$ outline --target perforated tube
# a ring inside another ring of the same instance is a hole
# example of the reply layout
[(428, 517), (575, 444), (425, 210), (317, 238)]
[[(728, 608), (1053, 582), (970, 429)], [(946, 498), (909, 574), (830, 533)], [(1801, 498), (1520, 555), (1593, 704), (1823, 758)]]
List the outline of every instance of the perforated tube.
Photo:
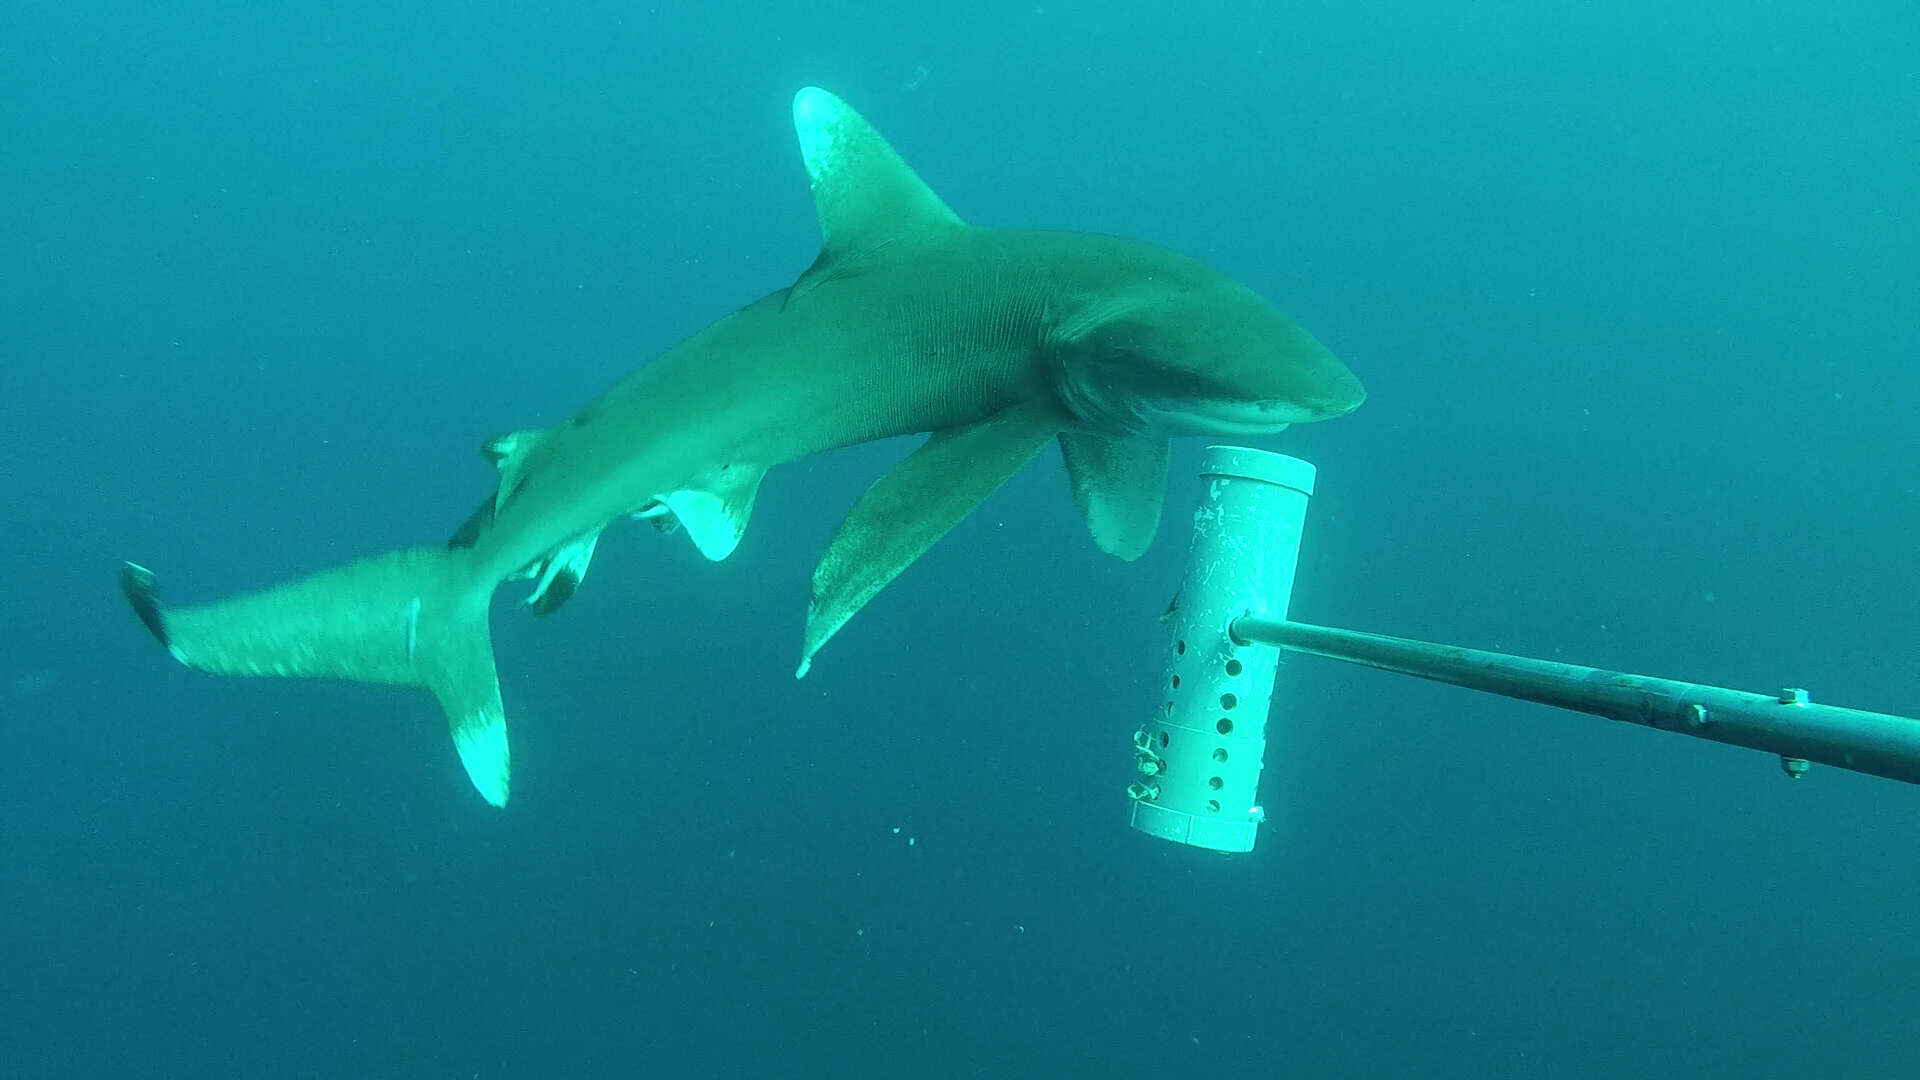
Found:
[(1279, 650), (1235, 643), (1228, 630), (1233, 620), (1249, 611), (1283, 619), (1291, 596), (1302, 528), (1315, 477), (1312, 464), (1271, 452), (1213, 445), (1206, 450), (1201, 471), (1205, 490), (1194, 520), (1193, 538), (1183, 583), (1168, 614), (1170, 660), (1161, 686), (1162, 700), (1151, 721), (1135, 733), (1131, 825), (1162, 839), (1228, 852), (1250, 851), (1265, 813), (1257, 797)]

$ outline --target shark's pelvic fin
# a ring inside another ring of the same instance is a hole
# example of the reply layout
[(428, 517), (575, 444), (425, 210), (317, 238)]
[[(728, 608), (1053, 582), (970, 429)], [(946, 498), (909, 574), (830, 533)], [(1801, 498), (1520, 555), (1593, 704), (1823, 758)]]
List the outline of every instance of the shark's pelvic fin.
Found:
[(916, 174), (878, 132), (850, 106), (825, 90), (808, 86), (797, 93), (793, 101), (793, 120), (818, 211), (823, 243), (819, 265), (872, 251), (904, 236), (960, 226), (962, 222)]
[(1060, 430), (1063, 422), (1050, 403), (1036, 401), (1009, 408), (979, 423), (934, 434), (925, 444), (877, 481), (858, 500), (839, 529), (814, 572), (801, 660), (795, 677), (805, 677), (818, 650), (875, 595), (1028, 462)]
[(701, 554), (711, 561), (723, 561), (734, 551), (746, 529), (765, 469), (757, 466), (729, 465), (709, 472), (684, 489), (669, 493), (660, 499), (685, 530)]
[(297, 677), (332, 677), (365, 682), (420, 686), (433, 692), (442, 704), (455, 743), (472, 783), (492, 805), (506, 804), (510, 772), (505, 720), (487, 627), (488, 587), (474, 587), (463, 550), (421, 546), (388, 552), (253, 593), (188, 608), (172, 609), (161, 604), (152, 573), (131, 563), (122, 568), (121, 585), (137, 615), (182, 664), (216, 674)]
[(661, 535), (671, 535), (679, 530), (680, 522), (663, 502), (655, 501), (628, 515), (635, 520), (649, 522)]
[(1061, 432), (1059, 440), (1074, 498), (1099, 549), (1129, 562), (1140, 557), (1151, 545), (1159, 524), (1168, 471), (1168, 441), (1141, 437), (1115, 437), (1085, 432)]

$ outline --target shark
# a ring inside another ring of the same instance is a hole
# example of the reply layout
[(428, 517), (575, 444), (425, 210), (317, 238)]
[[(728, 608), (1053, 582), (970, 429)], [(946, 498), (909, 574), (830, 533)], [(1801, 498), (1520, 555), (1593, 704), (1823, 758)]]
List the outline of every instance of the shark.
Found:
[(1128, 561), (1146, 552), (1161, 517), (1171, 437), (1262, 435), (1352, 412), (1366, 397), (1359, 380), (1331, 351), (1255, 291), (1203, 263), (1148, 243), (1099, 234), (981, 227), (959, 218), (862, 116), (827, 90), (805, 87), (792, 100), (792, 118), (822, 233), (818, 256), (793, 282), (712, 323), (638, 368), (564, 423), (491, 437), (481, 449), (497, 470), (497, 486), (446, 543), (400, 548), (247, 593), (185, 607), (164, 603), (153, 572), (131, 561), (120, 568), (120, 586), (138, 619), (181, 665), (220, 675), (333, 678), (423, 688), (438, 699), (467, 778), (488, 804), (505, 806), (511, 789), (508, 726), (489, 631), (494, 593), (507, 580), (531, 580), (527, 604), (539, 615), (558, 610), (583, 582), (603, 529), (629, 517), (685, 534), (705, 559), (725, 560), (740, 542), (769, 469), (836, 448), (907, 435), (927, 438), (856, 499), (813, 571), (797, 676), (804, 676), (823, 646), (884, 588), (1050, 443), (1059, 445), (1073, 498), (1098, 549)]

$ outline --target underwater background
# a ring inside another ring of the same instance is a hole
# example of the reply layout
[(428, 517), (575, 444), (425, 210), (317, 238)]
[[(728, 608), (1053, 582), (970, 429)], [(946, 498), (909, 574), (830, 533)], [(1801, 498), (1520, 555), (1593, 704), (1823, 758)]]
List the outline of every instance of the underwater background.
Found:
[(1355, 415), (1260, 442), (1320, 466), (1292, 612), (1308, 620), (1758, 690), (1805, 685), (1818, 700), (1908, 714), (1920, 707), (1920, 15), (1910, 3), (1028, 3), (74, 4), (16, 0), (0, 48), (0, 437), (10, 566), (0, 665), (0, 1077), (1887, 1077), (1920, 1073), (1920, 790), (1820, 767), (1791, 784), (1771, 757), (1304, 658), (1284, 663), (1261, 795), (1271, 814), (1253, 854), (1229, 857), (1155, 841), (1126, 827), (1131, 735), (1158, 701), (1165, 609), (1185, 553), (1200, 442), (1179, 444), (1160, 542), (1136, 565), (1100, 556), (1075, 514), (1056, 455), (1044, 455), (850, 623), (802, 683), (792, 678), (811, 567), (846, 507), (909, 443), (860, 447), (774, 471), (740, 550), (718, 565), (638, 524), (612, 529), (580, 594), (549, 621), (497, 601), (493, 633), (514, 735), (515, 801), (495, 812), (467, 784), (432, 699), (414, 690), (211, 678), (174, 666), (127, 612), (113, 582), (121, 558), (151, 565), (175, 600), (205, 599), (450, 532), (492, 484), (482, 438), (563, 419), (636, 364), (806, 267), (817, 233), (786, 107), (800, 85), (829, 86), (869, 117), (955, 210), (974, 222), (1129, 233), (1206, 259), (1273, 298), (1351, 364), (1372, 395)]

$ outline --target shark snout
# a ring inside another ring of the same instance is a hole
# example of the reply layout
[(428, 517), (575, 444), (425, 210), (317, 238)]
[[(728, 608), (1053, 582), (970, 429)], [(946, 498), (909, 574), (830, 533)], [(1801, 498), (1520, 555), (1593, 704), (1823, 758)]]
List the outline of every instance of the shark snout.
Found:
[(1357, 378), (1341, 361), (1325, 353), (1309, 366), (1296, 369), (1276, 396), (1266, 398), (1211, 401), (1195, 411), (1210, 415), (1217, 423), (1249, 433), (1338, 418), (1352, 412), (1364, 402), (1367, 393)]
[(1099, 392), (1076, 394), (1077, 399), (1095, 404), (1090, 416), (1125, 415), (1149, 430), (1178, 434), (1227, 435), (1255, 435), (1276, 433), (1291, 426), (1336, 418), (1353, 411), (1365, 401), (1366, 393), (1359, 381), (1342, 363), (1328, 355), (1310, 368), (1295, 367), (1285, 379), (1257, 390), (1224, 383), (1153, 387), (1119, 408), (1103, 402)]
[(1305, 406), (1313, 413), (1312, 420), (1325, 420), (1343, 416), (1357, 409), (1366, 400), (1366, 391), (1356, 375), (1340, 361), (1329, 356), (1327, 370), (1322, 371), (1317, 393), (1310, 398)]
[(1260, 403), (1278, 414), (1290, 414), (1289, 422), (1302, 423), (1332, 419), (1351, 413), (1365, 401), (1366, 392), (1357, 376), (1335, 355), (1317, 342), (1307, 338), (1303, 347), (1296, 347), (1272, 369), (1280, 378), (1268, 385), (1266, 399)]

